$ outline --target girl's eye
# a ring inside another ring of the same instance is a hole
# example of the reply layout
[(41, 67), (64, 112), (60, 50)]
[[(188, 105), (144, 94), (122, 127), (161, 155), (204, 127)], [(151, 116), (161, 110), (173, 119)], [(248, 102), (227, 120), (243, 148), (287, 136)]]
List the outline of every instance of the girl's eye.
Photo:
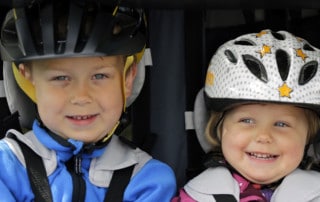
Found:
[(93, 77), (93, 79), (97, 80), (106, 78), (108, 77), (104, 74), (95, 74)]
[(282, 127), (288, 127), (288, 124), (287, 124), (283, 122), (277, 122), (276, 121), (275, 126)]
[(249, 124), (253, 124), (254, 122), (252, 119), (248, 118), (243, 118), (245, 119), (241, 119), (240, 122)]

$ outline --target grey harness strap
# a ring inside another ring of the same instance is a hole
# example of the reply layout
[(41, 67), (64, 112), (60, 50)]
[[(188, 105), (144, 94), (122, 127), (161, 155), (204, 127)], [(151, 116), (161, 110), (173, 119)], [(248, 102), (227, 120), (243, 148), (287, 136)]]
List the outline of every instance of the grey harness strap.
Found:
[(27, 172), (32, 190), (35, 196), (34, 202), (52, 202), (52, 195), (48, 180), (46, 173), (46, 171), (41, 157), (38, 155), (31, 149), (21, 141), (13, 135), (11, 135), (7, 136), (16, 140), (16, 141), (19, 145), (23, 153), (25, 159)]
[(115, 171), (112, 177), (104, 202), (122, 202), (123, 200), (123, 196), (125, 189), (127, 186), (130, 180), (134, 167), (134, 165), (118, 170)]
[(237, 201), (234, 197), (233, 195), (221, 194), (214, 194), (213, 196), (217, 202), (237, 202)]

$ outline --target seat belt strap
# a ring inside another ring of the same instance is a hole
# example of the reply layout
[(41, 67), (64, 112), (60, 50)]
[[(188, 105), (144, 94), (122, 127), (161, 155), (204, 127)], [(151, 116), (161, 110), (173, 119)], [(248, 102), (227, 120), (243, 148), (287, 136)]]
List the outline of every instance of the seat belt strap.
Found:
[(52, 202), (52, 195), (47, 176), (45, 168), (43, 162), (42, 158), (38, 155), (24, 143), (17, 138), (13, 135), (8, 136), (16, 140), (16, 141), (19, 145), (24, 156), (28, 175), (31, 187), (35, 197), (34, 201), (37, 202)]
[(130, 180), (134, 167), (134, 165), (118, 170), (114, 171), (108, 190), (106, 194), (104, 202), (122, 202), (123, 200), (124, 192)]
[(216, 201), (219, 202), (237, 202), (237, 201), (233, 195), (223, 194), (215, 194), (213, 195)]

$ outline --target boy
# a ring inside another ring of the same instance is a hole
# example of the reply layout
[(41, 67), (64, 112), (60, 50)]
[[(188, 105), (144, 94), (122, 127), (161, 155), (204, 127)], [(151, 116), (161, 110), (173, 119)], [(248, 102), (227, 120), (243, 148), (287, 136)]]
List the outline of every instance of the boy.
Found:
[[(68, 1), (33, 1), (24, 7), (14, 9), (9, 12), (1, 30), (1, 54), (4, 61), (12, 62), (15, 78), (22, 89), (36, 104), (38, 115), (32, 126), (32, 130), (23, 135), (14, 130), (8, 131), (7, 137), (0, 141), (0, 162), (3, 166), (0, 175), (0, 201), (169, 201), (175, 192), (175, 179), (172, 170), (166, 165), (154, 159), (139, 149), (130, 147), (113, 134), (119, 123), (120, 116), (133, 89), (133, 83), (137, 69), (137, 63), (145, 45), (145, 40), (142, 11), (118, 6), (110, 7), (96, 1)], [(36, 168), (31, 164), (36, 164), (36, 156), (43, 158)], [(30, 149), (37, 154), (32, 156), (32, 162), (28, 161)], [(46, 177), (39, 177), (38, 173), (44, 172)]]

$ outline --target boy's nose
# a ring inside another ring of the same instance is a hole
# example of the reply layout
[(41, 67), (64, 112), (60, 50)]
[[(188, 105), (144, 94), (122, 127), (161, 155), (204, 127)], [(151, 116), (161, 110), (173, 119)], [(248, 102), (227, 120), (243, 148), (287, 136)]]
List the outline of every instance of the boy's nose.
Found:
[(92, 102), (92, 98), (90, 94), (90, 89), (85, 85), (79, 85), (75, 88), (74, 89), (70, 98), (70, 103), (73, 104), (83, 105), (84, 104), (90, 103)]
[(73, 104), (83, 105), (84, 104), (91, 103), (92, 101), (92, 99), (88, 96), (74, 96), (70, 99), (70, 103)]

